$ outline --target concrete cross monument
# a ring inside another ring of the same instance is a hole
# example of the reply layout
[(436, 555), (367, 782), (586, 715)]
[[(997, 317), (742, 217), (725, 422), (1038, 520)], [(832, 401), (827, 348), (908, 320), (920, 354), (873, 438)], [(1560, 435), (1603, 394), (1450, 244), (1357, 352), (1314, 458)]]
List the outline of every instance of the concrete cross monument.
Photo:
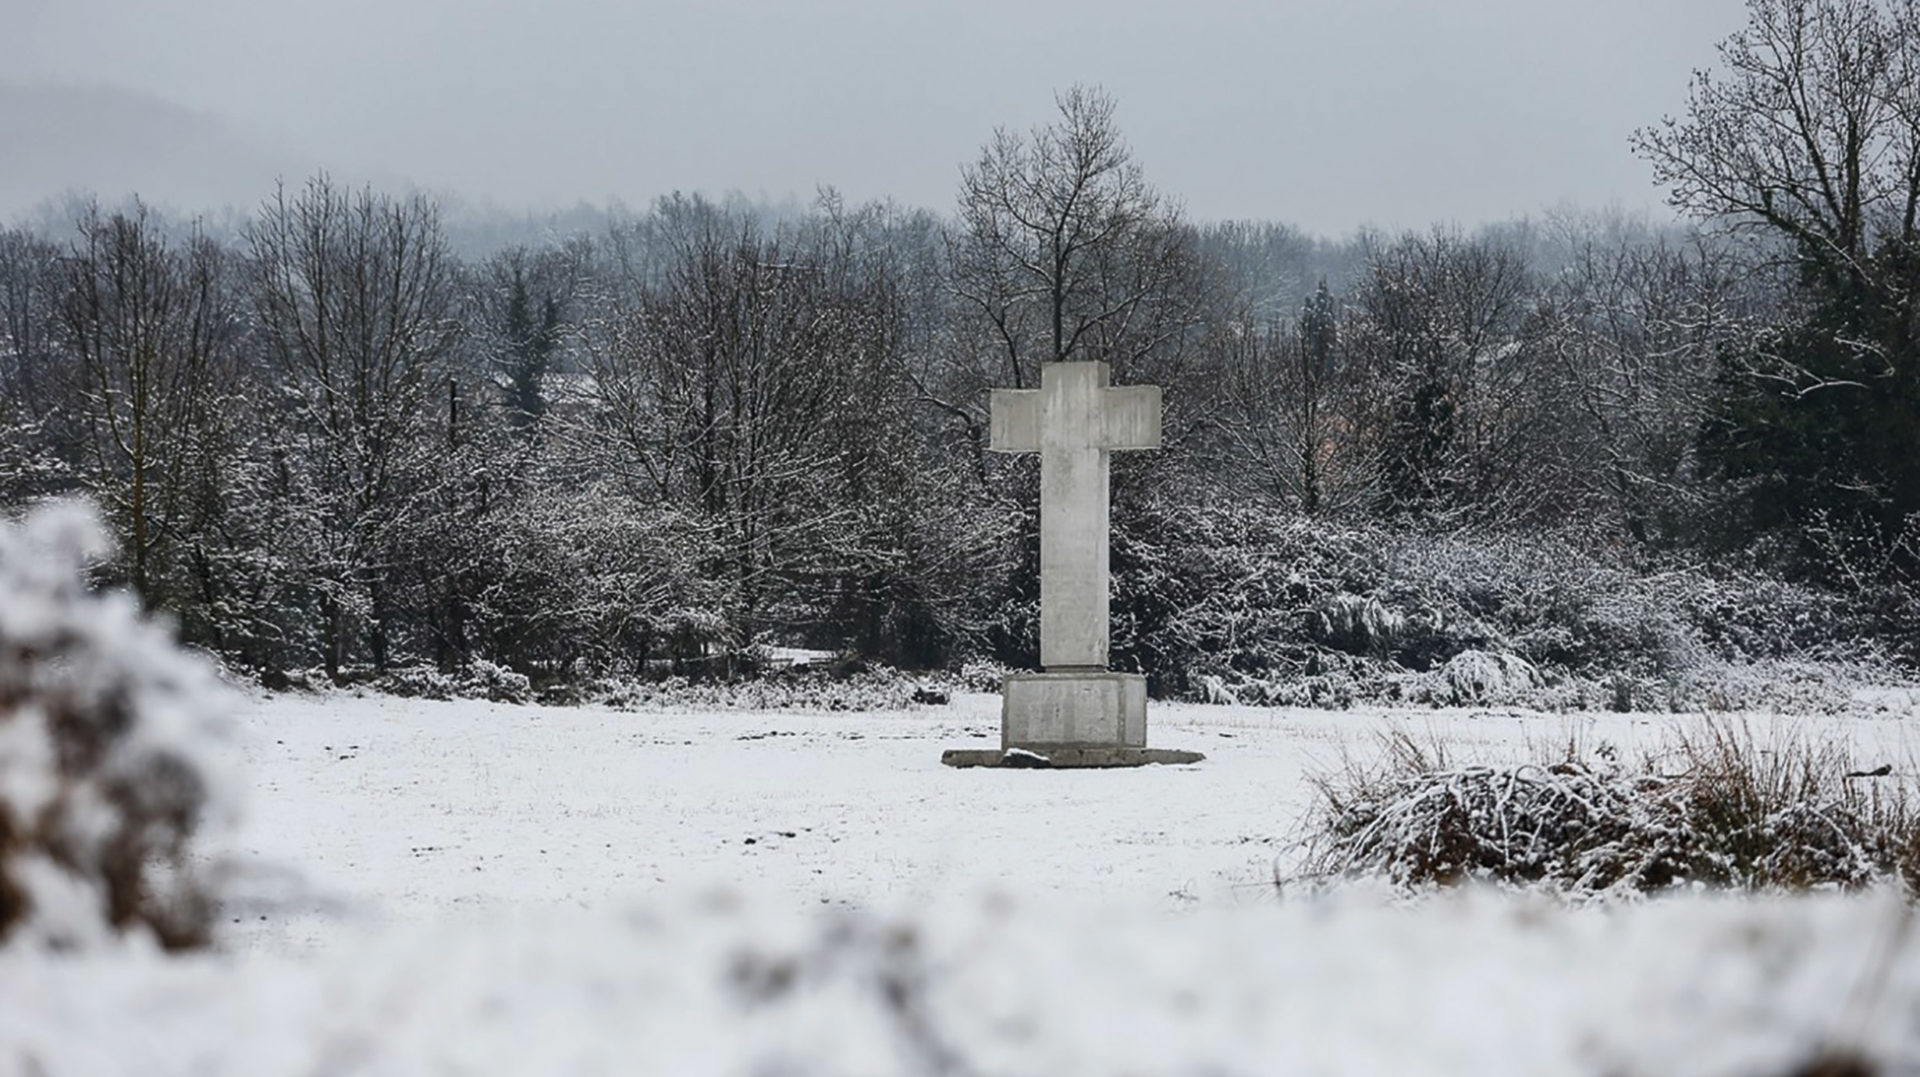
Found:
[(1040, 654), (1042, 672), (1011, 675), (1003, 683), (1002, 744), (1000, 752), (954, 750), (943, 757), (949, 765), (1113, 766), (1199, 761), (1198, 753), (1146, 749), (1146, 684), (1143, 675), (1109, 671), (1109, 453), (1159, 448), (1161, 440), (1161, 392), (1157, 386), (1111, 387), (1109, 365), (1103, 362), (1063, 362), (1044, 365), (1039, 390), (991, 390), (991, 450), (1002, 452), (1037, 452), (1040, 456)]

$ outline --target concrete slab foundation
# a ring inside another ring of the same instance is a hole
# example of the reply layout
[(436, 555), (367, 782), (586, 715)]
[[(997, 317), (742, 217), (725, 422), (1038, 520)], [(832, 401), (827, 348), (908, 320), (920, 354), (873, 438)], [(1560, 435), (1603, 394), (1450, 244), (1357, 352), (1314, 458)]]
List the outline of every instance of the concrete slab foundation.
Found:
[(984, 749), (954, 749), (945, 751), (942, 756), (943, 765), (961, 768), (982, 767), (1013, 769), (1060, 769), (1137, 767), (1148, 765), (1181, 765), (1201, 762), (1205, 758), (1202, 753), (1182, 750), (1115, 747), (1063, 747), (1041, 752), (1019, 749), (1006, 750)]
[(1003, 681), (1002, 749), (1028, 749), (1045, 753), (1047, 749), (1061, 747), (1145, 748), (1147, 685), (1143, 675), (1098, 671), (1013, 674)]

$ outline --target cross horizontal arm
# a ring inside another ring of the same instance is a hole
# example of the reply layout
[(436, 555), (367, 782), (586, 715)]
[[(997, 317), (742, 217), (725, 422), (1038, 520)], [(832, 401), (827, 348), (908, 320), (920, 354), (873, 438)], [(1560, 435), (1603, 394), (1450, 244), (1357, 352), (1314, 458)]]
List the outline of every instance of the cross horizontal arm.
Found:
[(990, 392), (990, 450), (1000, 452), (1038, 452), (1041, 448), (1041, 421), (1043, 409), (1040, 390), (1012, 390), (995, 388)]
[(1129, 386), (1105, 389), (1102, 413), (1102, 429), (1099, 447), (1113, 450), (1158, 449), (1161, 445), (1162, 394), (1159, 386)]

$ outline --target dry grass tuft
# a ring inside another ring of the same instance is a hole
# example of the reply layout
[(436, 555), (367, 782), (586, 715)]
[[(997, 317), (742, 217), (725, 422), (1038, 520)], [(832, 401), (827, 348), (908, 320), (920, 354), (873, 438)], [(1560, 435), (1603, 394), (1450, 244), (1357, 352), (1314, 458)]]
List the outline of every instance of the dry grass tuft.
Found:
[(1858, 887), (1898, 878), (1912, 894), (1920, 884), (1920, 822), (1908, 775), (1866, 774), (1839, 740), (1786, 732), (1761, 739), (1744, 723), (1710, 719), (1673, 733), (1668, 744), (1629, 766), (1605, 746), (1591, 752), (1574, 743), (1558, 756), (1516, 766), (1457, 765), (1442, 742), (1397, 731), (1383, 734), (1381, 758), (1370, 766), (1352, 763), (1315, 779), (1321, 802), (1309, 822), (1305, 874), (1309, 877), (1381, 876), (1409, 888), (1483, 881), (1545, 887), (1576, 896), (1655, 892), (1689, 884), (1751, 891)]

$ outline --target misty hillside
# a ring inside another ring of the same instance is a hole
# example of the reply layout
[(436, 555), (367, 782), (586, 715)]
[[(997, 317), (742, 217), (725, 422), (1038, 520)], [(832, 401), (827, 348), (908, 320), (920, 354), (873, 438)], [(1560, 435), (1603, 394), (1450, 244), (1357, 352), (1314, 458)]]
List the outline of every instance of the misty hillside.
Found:
[(255, 204), (281, 175), (303, 177), (313, 166), (297, 154), (264, 146), (216, 117), (194, 111), (141, 92), (116, 88), (0, 84), (0, 199), (0, 218), (15, 218), (54, 197), (75, 189), (90, 190), (111, 201), (135, 192), (152, 203), (192, 209)]

